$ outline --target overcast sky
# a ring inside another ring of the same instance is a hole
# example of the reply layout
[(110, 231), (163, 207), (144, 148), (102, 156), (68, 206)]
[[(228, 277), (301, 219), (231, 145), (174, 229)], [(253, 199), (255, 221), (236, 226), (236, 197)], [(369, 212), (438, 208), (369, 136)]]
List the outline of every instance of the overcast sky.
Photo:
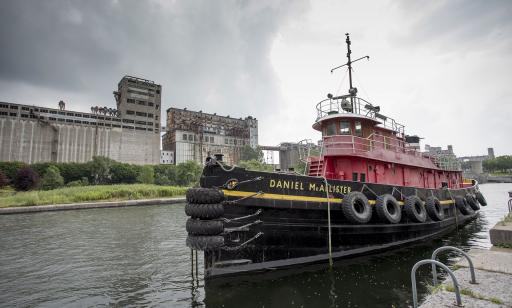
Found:
[(163, 108), (175, 107), (237, 117), (254, 116), (259, 120), (260, 144), (270, 145), (307, 138), (318, 140), (321, 136), (311, 128), (316, 116), (315, 105), (329, 93), (344, 94), (348, 87), (346, 72), (340, 69), (331, 75), (330, 68), (346, 62), (345, 32), (351, 33), (353, 57), (370, 55), (370, 61), (359, 61), (354, 68), (354, 81), (360, 96), (380, 106), (382, 113), (406, 124), (406, 132), (424, 137), (423, 144), (446, 147), (450, 143), (458, 155), (484, 155), (489, 147), (494, 147), (497, 155), (512, 154), (512, 1), (310, 1), (166, 1), (109, 1), (0, 0), (0, 101), (56, 107), (59, 100), (67, 101), (67, 109), (87, 111), (94, 105), (116, 106), (112, 93), (121, 77), (128, 74), (153, 80), (163, 86)]

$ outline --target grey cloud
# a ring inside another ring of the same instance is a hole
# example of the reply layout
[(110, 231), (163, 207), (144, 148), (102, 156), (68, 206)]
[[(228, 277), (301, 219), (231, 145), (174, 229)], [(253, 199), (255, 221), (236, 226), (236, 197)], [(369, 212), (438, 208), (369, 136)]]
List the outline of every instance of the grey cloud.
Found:
[(404, 19), (412, 21), (410, 25), (401, 32), (394, 35), (397, 42), (411, 44), (420, 47), (427, 45), (434, 46), (447, 52), (455, 50), (477, 51), (502, 46), (508, 50), (512, 50), (512, 6), (512, 2), (507, 0), (497, 0), (493, 1), (477, 0), (468, 1), (458, 0), (450, 1), (401, 1), (398, 6)]
[[(131, 74), (154, 80), (163, 85), (164, 107), (175, 106), (229, 113), (239, 116), (270, 109), (280, 97), (269, 56), (273, 40), (282, 25), (302, 14), (308, 8), (306, 3), (295, 1), (178, 1), (174, 2), (140, 1), (56, 1), (22, 1), (0, 1), (0, 37), (3, 45), (0, 51), (0, 90), (3, 82), (20, 82), (35, 86), (83, 93), (98, 92), (105, 93), (105, 99), (112, 101), (111, 92), (123, 74)], [(238, 111), (232, 111), (235, 104)]]

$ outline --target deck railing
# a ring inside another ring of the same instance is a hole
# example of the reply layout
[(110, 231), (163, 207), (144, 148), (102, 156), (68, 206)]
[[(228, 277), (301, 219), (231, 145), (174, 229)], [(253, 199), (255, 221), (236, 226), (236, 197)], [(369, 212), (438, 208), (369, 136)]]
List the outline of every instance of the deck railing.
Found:
[(384, 150), (396, 153), (401, 153), (407, 155), (429, 159), (439, 168), (445, 170), (460, 170), (460, 164), (452, 163), (449, 161), (445, 161), (441, 158), (437, 156), (432, 156), (406, 147), (404, 142), (396, 138), (393, 138), (380, 135), (375, 135), (371, 134), (368, 138), (364, 138), (351, 135), (339, 135), (327, 136), (323, 138), (322, 146), (322, 151), (324, 155), (360, 154), (373, 151)]
[(404, 126), (393, 119), (379, 113), (380, 111), (380, 107), (372, 105), (370, 102), (358, 97), (347, 95), (341, 96), (326, 99), (321, 101), (316, 105), (317, 113), (317, 121), (322, 118), (334, 114), (355, 114), (374, 119), (379, 121), (381, 126), (396, 132), (402, 137), (404, 136)]

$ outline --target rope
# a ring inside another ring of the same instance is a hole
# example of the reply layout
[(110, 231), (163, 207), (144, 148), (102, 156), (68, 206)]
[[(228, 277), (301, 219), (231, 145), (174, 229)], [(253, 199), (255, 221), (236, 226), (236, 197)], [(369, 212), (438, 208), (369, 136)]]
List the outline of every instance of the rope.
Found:
[(222, 218), (222, 219), (225, 223), (229, 223), (233, 221), (236, 221), (246, 219), (255, 216), (259, 215), (262, 211), (261, 209), (258, 209), (255, 213), (248, 215), (240, 217), (232, 218), (233, 219)]
[(214, 158), (210, 158), (213, 162), (217, 163), (221, 168), (223, 170), (226, 172), (230, 172), (234, 170), (236, 166), (234, 165), (229, 169), (224, 166), (222, 162), (219, 161)]
[(331, 269), (333, 267), (332, 252), (332, 248), (331, 229), (331, 220), (330, 205), (330, 201), (328, 189), (328, 184), (327, 180), (325, 176), (322, 176), (323, 179), (326, 186), (325, 192), (326, 192), (327, 205), (328, 209), (328, 243), (329, 261), (329, 265)]
[(258, 232), (255, 236), (243, 243), (235, 247), (222, 247), (221, 249), (228, 251), (232, 251), (240, 249), (245, 246), (252, 241), (256, 239), (262, 235), (263, 235), (263, 232)]
[[(234, 189), (236, 187), (241, 184), (257, 181), (264, 179), (264, 177), (261, 176), (251, 179), (239, 182), (238, 183), (237, 179), (230, 179), (225, 183), (221, 186), (218, 186), (218, 188)], [(228, 187), (228, 183), (231, 181), (237, 181), (235, 185), (231, 188)]]
[(363, 184), (361, 191), (362, 192), (363, 192), (365, 188), (371, 192), (377, 197), (379, 197), (379, 195), (377, 194), (365, 184)]
[(263, 194), (263, 193), (264, 192), (260, 191), (256, 193), (236, 200), (232, 200), (224, 201), (225, 204), (234, 204), (240, 201), (254, 197), (258, 195)]

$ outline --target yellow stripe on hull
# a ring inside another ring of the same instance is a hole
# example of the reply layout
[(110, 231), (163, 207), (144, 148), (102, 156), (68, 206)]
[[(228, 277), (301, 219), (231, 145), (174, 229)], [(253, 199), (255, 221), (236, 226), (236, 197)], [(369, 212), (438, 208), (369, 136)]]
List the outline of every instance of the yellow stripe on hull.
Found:
[[(241, 197), (247, 197), (252, 196), (252, 198), (264, 199), (273, 200), (292, 201), (315, 202), (327, 202), (340, 203), (344, 200), (341, 198), (336, 198), (316, 197), (307, 196), (289, 195), (280, 194), (262, 193), (255, 196), (255, 192), (237, 191), (223, 189), (224, 196)], [(455, 203), (451, 200), (442, 200), (439, 204), (445, 205)], [(369, 204), (373, 205), (377, 202), (374, 200), (369, 200)], [(404, 205), (404, 202), (398, 201), (399, 205)]]

